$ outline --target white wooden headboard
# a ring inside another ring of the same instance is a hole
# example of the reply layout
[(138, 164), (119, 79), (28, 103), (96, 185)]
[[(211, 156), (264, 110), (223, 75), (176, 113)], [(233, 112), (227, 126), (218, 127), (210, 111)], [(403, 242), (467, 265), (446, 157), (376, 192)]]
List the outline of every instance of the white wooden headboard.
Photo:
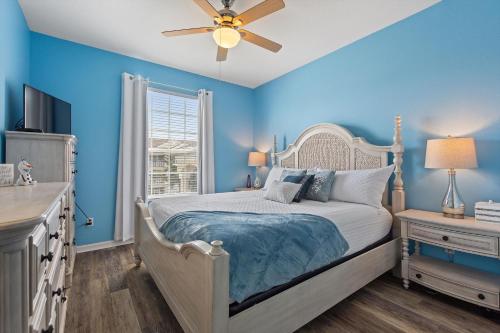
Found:
[[(393, 152), (393, 162), (395, 166), (392, 196), (392, 212), (396, 213), (405, 209), (404, 190), (401, 167), (404, 148), (401, 135), (401, 118), (397, 115), (395, 122), (393, 145), (389, 146), (379, 146), (368, 143), (364, 138), (356, 137), (348, 130), (338, 125), (326, 123), (318, 124), (308, 128), (291, 144), (284, 151), (272, 154), (273, 165), (284, 167), (305, 169), (310, 168), (320, 168), (338, 170), (358, 170), (384, 167), (388, 165), (389, 153)], [(387, 192), (384, 196), (384, 204), (388, 204), (388, 197)]]

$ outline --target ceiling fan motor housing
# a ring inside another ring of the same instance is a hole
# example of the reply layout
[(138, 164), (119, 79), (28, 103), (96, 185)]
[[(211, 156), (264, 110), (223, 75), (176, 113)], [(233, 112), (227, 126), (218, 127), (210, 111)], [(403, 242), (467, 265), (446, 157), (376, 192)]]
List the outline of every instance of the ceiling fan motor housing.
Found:
[(225, 8), (229, 8), (233, 5), (234, 1), (235, 0), (221, 0), (222, 3)]

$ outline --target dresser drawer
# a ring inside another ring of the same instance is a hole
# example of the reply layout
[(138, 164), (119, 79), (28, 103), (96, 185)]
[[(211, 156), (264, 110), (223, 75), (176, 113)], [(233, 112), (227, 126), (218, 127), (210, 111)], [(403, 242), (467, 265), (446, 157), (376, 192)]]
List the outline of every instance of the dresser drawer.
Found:
[(47, 325), (47, 310), (46, 312), (47, 299), (44, 290), (41, 290), (40, 297), (34, 308), (33, 313), (31, 317), (30, 328), (30, 333), (42, 333), (46, 329)]
[(49, 246), (49, 250), (53, 252), (55, 251), (55, 247), (56, 243), (59, 239), (61, 237), (60, 232), (60, 226), (61, 206), (61, 202), (58, 200), (57, 204), (49, 214), (47, 217), (46, 222), (48, 230)]
[(69, 155), (68, 159), (70, 163), (75, 163), (78, 155), (78, 151), (77, 150), (76, 145), (72, 144), (70, 144)]
[(47, 304), (47, 318), (51, 318), (49, 320), (50, 324), (54, 326), (54, 332), (59, 332), (61, 320), (61, 304), (65, 298), (64, 287), (64, 278), (65, 280), (64, 266), (62, 265), (56, 279), (49, 290), (49, 294), (48, 297), (50, 297)]
[(415, 223), (410, 223), (408, 226), (408, 233), (410, 238), (425, 242), (433, 243), (437, 245), (461, 251), (469, 252), (494, 256), (499, 256), (499, 241), (497, 237), (465, 233), (439, 228), (432, 227)]
[(71, 182), (73, 181), (75, 177), (78, 172), (77, 167), (76, 169), (76, 164), (70, 164), (69, 167), (69, 174), (68, 181)]
[(427, 273), (420, 270), (414, 267), (410, 267), (409, 278), (413, 281), (452, 296), (480, 305), (499, 309), (500, 304), (499, 293), (494, 293), (487, 291), (481, 290), (462, 284), (455, 283)]
[(65, 215), (67, 219), (68, 216), (69, 206), (69, 200), (67, 195), (66, 193), (62, 195), (61, 200), (61, 215)]
[(30, 315), (33, 315), (36, 300), (34, 300), (41, 290), (45, 277), (45, 273), (49, 257), (47, 257), (48, 249), (47, 229), (45, 225), (41, 223), (29, 237), (29, 301), (30, 299), (29, 310)]
[(53, 266), (49, 268), (47, 276), (48, 282), (47, 294), (48, 304), (48, 311), (52, 311), (56, 300), (61, 298), (64, 293), (65, 262), (66, 261), (61, 259), (64, 253), (62, 245), (60, 246), (57, 253)]

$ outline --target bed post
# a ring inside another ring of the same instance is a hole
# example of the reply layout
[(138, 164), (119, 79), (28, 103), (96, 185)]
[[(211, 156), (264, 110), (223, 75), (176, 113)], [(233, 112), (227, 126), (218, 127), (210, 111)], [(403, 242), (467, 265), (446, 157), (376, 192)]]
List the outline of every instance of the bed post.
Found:
[(273, 167), (278, 166), (277, 157), (277, 144), (276, 135), (273, 135), (273, 147), (271, 153), (271, 157), (272, 165)]
[(393, 184), (392, 199), (392, 210), (393, 214), (400, 212), (405, 210), (405, 198), (404, 183), (402, 177), (402, 168), (404, 147), (401, 132), (401, 116), (397, 115), (395, 118), (395, 124), (393, 142), (392, 148), (391, 150), (393, 154), (393, 162), (395, 166), (394, 172), (395, 176)]
[(141, 215), (140, 206), (139, 204), (143, 204), (144, 202), (140, 196), (139, 195), (136, 199), (135, 209), (134, 224), (134, 259), (136, 267), (140, 267), (142, 260), (139, 253), (139, 246), (141, 237), (140, 232), (141, 227), (140, 224)]
[[(393, 239), (401, 238), (402, 227), (404, 231), (406, 227), (401, 225), (401, 221), (394, 214), (405, 210), (405, 195), (404, 184), (402, 176), (402, 168), (404, 147), (401, 132), (401, 118), (399, 114), (395, 118), (395, 122), (393, 142), (391, 150), (393, 154), (393, 163), (395, 166), (394, 173), (395, 175), (393, 183), (392, 198), (392, 204), (393, 224), (392, 233)], [(402, 245), (400, 248), (399, 257), (405, 259), (405, 257), (408, 253), (408, 241), (403, 238), (402, 241)], [(402, 276), (402, 267), (399, 263), (392, 271), (393, 275), (399, 278)]]

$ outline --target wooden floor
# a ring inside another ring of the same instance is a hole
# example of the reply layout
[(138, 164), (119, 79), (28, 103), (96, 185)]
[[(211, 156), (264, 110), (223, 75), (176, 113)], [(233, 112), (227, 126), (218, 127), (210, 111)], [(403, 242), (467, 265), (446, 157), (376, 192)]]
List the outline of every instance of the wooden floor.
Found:
[[(104, 250), (77, 254), (73, 282), (73, 286), (70, 290), (66, 327), (66, 333), (80, 332), (85, 333), (171, 332), (183, 332), (145, 267), (134, 268), (131, 245)], [(430, 293), (427, 289), (413, 285), (409, 291), (405, 291), (397, 280), (387, 274), (373, 282), (302, 328), (297, 332), (464, 332), (485, 333), (500, 332), (500, 315), (443, 295)]]

